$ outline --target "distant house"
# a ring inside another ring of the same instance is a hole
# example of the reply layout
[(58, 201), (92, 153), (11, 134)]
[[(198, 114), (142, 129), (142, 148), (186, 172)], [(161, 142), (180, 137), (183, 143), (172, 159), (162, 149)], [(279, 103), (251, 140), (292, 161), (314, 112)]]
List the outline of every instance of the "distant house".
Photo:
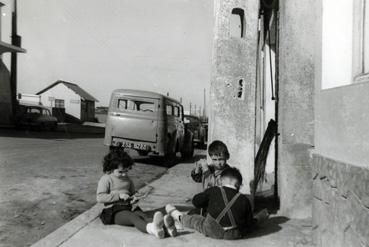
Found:
[(37, 95), (40, 95), (42, 104), (45, 106), (51, 107), (53, 110), (53, 115), (56, 115), (60, 121), (68, 120), (74, 119), (74, 120), (83, 122), (86, 121), (94, 121), (95, 117), (95, 102), (99, 101), (76, 84), (59, 80), (42, 90), (37, 93)]

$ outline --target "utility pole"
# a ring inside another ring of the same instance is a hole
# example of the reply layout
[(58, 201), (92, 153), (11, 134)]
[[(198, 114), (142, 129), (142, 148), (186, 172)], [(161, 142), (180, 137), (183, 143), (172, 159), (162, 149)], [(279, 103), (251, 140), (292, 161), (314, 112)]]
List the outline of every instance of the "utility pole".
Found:
[[(12, 51), (11, 56), (11, 69), (10, 80), (11, 98), (13, 115), (14, 117), (16, 113), (17, 103), (17, 53)], [(11, 44), (18, 47), (21, 47), (21, 38), (22, 37), (17, 34), (17, 0), (14, 0), (14, 3), (12, 15), (12, 27)]]
[(192, 107), (192, 103), (190, 101), (189, 106), (189, 115), (191, 115)]
[(195, 103), (194, 107), (194, 111), (195, 115), (194, 113), (195, 117), (197, 114), (197, 105)]
[(204, 87), (204, 91), (203, 100), (204, 100), (203, 105), (203, 113), (202, 114), (205, 119), (206, 113), (206, 90)]

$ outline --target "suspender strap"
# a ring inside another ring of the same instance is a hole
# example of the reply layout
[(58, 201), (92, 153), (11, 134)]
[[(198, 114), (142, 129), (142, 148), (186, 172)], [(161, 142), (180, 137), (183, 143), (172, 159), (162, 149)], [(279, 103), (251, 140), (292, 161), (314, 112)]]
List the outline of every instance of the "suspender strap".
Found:
[(240, 193), (238, 193), (232, 198), (230, 202), (228, 202), (228, 200), (226, 196), (226, 194), (223, 187), (220, 187), (220, 188), (224, 202), (226, 206), (225, 207), (215, 220), (219, 223), (221, 219), (226, 215), (224, 214), (228, 214), (228, 216), (231, 222), (232, 226), (236, 226), (236, 222), (235, 221), (232, 213), (231, 210), (230, 210), (233, 205), (240, 195)]

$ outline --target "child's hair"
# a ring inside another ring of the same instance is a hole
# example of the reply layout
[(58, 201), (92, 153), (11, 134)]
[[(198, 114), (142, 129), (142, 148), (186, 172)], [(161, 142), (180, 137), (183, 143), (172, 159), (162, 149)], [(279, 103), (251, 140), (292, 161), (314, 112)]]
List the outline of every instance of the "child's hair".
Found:
[(210, 156), (216, 155), (218, 156), (222, 156), (227, 160), (229, 159), (230, 155), (228, 151), (228, 149), (226, 145), (221, 141), (217, 140), (215, 140), (210, 144), (208, 148), (208, 152)]
[(103, 172), (105, 173), (110, 172), (116, 169), (120, 166), (124, 168), (130, 168), (134, 163), (133, 159), (122, 149), (120, 148), (115, 148), (110, 150), (108, 154), (104, 156), (103, 161)]
[(222, 177), (220, 178), (226, 177), (231, 178), (237, 180), (237, 182), (236, 187), (239, 188), (242, 184), (243, 180), (242, 176), (240, 172), (237, 168), (232, 167), (228, 167), (230, 168), (227, 168), (223, 171), (222, 172), (220, 176)]

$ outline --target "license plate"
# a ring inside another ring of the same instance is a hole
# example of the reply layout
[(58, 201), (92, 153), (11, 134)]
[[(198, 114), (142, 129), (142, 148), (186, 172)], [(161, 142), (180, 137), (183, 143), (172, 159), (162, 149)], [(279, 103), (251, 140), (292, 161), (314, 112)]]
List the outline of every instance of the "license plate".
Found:
[(122, 143), (122, 147), (127, 148), (137, 149), (142, 150), (147, 150), (147, 145), (145, 144), (131, 142), (125, 141), (119, 141), (115, 140), (114, 142), (115, 142), (114, 144), (118, 145), (118, 143)]

